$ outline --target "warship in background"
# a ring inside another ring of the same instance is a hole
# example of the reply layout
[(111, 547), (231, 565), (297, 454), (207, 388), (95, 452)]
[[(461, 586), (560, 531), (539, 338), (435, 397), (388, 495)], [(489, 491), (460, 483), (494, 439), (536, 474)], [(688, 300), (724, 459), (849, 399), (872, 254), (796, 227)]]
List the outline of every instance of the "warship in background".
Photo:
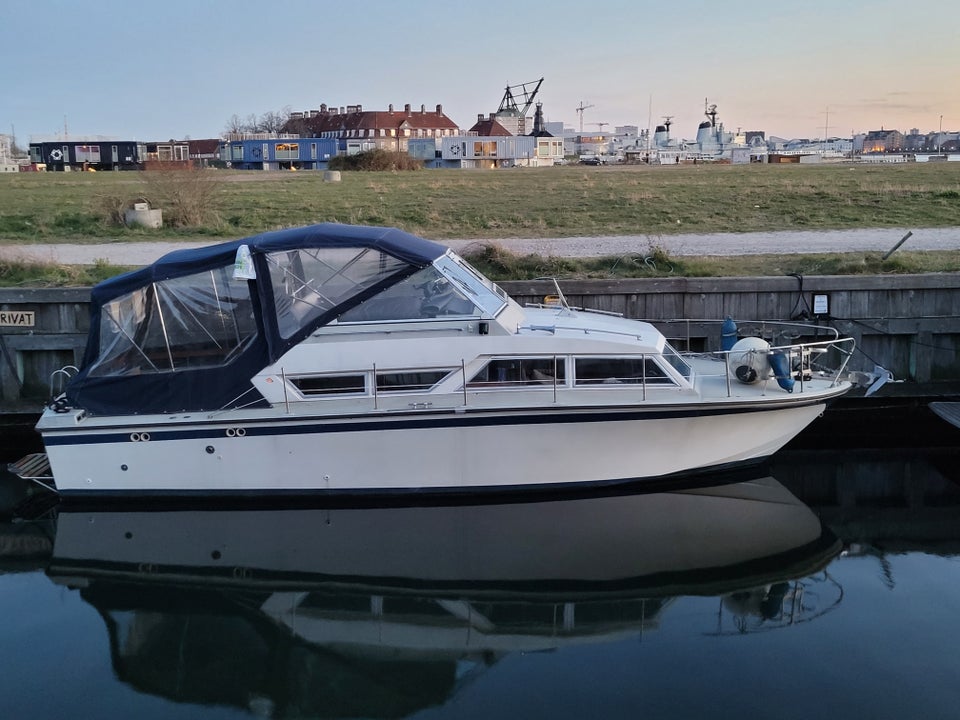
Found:
[(662, 165), (692, 163), (729, 162), (766, 162), (767, 148), (763, 132), (728, 132), (718, 120), (717, 104), (709, 104), (705, 98), (704, 113), (707, 119), (699, 124), (695, 140), (674, 139), (670, 134), (673, 116), (664, 116), (662, 124), (657, 125), (651, 137), (648, 131), (642, 131), (633, 147), (624, 148), (624, 160)]

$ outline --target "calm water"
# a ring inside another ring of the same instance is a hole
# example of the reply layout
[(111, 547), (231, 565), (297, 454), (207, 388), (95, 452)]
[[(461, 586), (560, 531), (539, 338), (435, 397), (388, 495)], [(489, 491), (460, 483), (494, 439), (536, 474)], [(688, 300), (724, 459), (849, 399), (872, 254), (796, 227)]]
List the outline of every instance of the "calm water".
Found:
[(960, 450), (792, 452), (778, 454), (766, 477), (720, 487), (522, 504), (445, 507), (192, 512), (60, 512), (54, 522), (0, 522), (0, 694), (3, 718), (358, 717), (479, 718), (955, 718), (960, 700)]

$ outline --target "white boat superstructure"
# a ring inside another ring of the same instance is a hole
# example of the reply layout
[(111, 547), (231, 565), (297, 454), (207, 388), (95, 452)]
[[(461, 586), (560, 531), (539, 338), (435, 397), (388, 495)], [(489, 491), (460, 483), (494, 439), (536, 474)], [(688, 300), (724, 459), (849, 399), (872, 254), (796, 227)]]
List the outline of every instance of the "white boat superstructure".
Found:
[[(148, 268), (103, 283), (93, 292), (94, 318), (84, 366), (38, 423), (60, 495), (215, 495), (512, 490), (664, 478), (679, 473), (728, 467), (768, 457), (822, 413), (826, 403), (850, 389), (837, 373), (818, 372), (814, 360), (837, 352), (844, 342), (835, 337), (784, 346), (758, 341), (709, 356), (681, 356), (652, 324), (569, 307), (560, 294), (540, 307), (522, 307), (450, 250), (396, 230), (322, 225), (264, 235), (202, 250), (173, 253)], [(843, 364), (851, 346), (837, 355)]]

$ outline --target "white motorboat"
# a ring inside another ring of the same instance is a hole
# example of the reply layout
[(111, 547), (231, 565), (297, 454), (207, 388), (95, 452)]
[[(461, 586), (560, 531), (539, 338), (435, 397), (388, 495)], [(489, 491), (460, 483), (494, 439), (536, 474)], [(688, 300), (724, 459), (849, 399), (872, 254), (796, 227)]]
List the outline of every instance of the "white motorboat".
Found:
[(839, 373), (818, 371), (813, 360), (835, 355), (845, 364), (853, 344), (836, 338), (783, 346), (748, 337), (726, 351), (697, 357), (679, 354), (653, 325), (601, 312), (570, 308), (560, 292), (537, 307), (522, 307), (448, 248), (394, 229), (325, 224), (273, 232), (197, 250), (175, 251), (146, 267), (104, 282), (92, 289), (90, 337), (82, 366), (38, 421), (56, 488), (62, 497), (215, 496), (510, 491), (656, 479), (755, 462), (771, 455), (822, 413), (827, 403), (850, 389)]

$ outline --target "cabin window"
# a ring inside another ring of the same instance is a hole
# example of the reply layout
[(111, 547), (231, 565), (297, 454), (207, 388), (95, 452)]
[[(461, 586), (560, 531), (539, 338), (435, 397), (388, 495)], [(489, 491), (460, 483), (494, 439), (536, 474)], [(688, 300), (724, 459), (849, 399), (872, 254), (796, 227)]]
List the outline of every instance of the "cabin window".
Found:
[(231, 266), (183, 277), (156, 282), (104, 304), (100, 310), (99, 353), (89, 372), (89, 376), (129, 375), (183, 370), (226, 365), (240, 354), (258, 334), (247, 281), (234, 279)]
[(400, 372), (377, 373), (377, 392), (407, 392), (428, 390), (449, 375), (454, 370), (448, 369), (441, 370), (427, 370)]
[(575, 358), (575, 385), (607, 385), (644, 383), (649, 384), (673, 384), (673, 382), (664, 370), (652, 358), (632, 357), (598, 357), (594, 358)]
[(354, 375), (335, 375), (302, 377), (290, 378), (290, 382), (305, 396), (318, 396), (346, 394), (364, 394), (366, 390), (365, 374), (356, 374)]
[(236, 161), (243, 161), (243, 144), (236, 144), (231, 146), (231, 160)]
[(546, 357), (508, 358), (494, 358), (471, 378), (467, 386), (471, 389), (498, 388), (506, 386), (518, 387), (565, 384), (565, 363), (563, 358), (551, 356)]
[(403, 270), (408, 266), (405, 262), (371, 248), (331, 247), (327, 248), (311, 248), (277, 252), (266, 255), (271, 277), (278, 330), (283, 338), (289, 338), (300, 329), (312, 324), (339, 304)]

